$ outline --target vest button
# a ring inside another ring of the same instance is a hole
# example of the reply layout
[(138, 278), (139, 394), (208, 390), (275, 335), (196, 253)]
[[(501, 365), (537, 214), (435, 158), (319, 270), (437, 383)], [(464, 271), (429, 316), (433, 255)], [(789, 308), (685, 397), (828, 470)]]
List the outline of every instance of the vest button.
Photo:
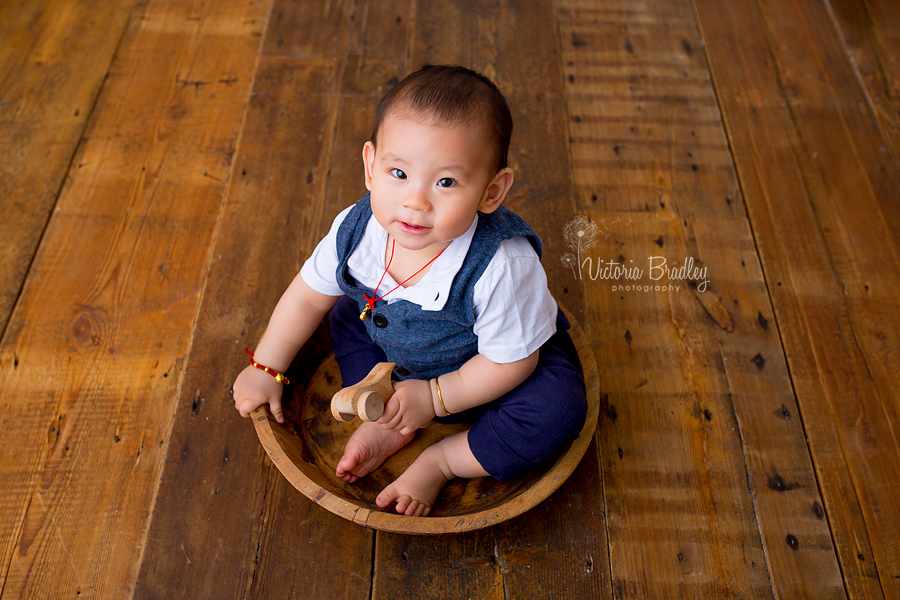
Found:
[(398, 375), (402, 377), (408, 376), (411, 372), (406, 368), (398, 366), (399, 367), (395, 367), (394, 372)]
[(379, 328), (385, 328), (388, 324), (388, 320), (384, 315), (379, 313), (373, 316), (373, 323)]

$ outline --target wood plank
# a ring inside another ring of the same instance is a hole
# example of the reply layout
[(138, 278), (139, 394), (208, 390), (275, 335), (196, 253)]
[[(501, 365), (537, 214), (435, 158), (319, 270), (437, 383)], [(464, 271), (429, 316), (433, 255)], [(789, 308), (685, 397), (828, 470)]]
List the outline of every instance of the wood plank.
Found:
[(375, 577), (372, 597), (451, 598), (600, 598), (609, 596), (606, 541), (595, 525), (604, 521), (604, 504), (585, 491), (585, 481), (594, 482), (600, 477), (596, 444), (592, 444), (577, 469), (555, 494), (529, 512), (497, 526), (457, 535), (427, 536), (410, 536), (379, 532), (377, 536)]
[[(566, 144), (562, 78), (555, 49), (559, 46), (552, 3), (453, 2), (437, 0), (416, 3), (416, 19), (410, 64), (412, 70), (424, 63), (457, 63), (479, 70), (495, 80), (509, 101), (515, 122), (510, 162), (516, 173), (516, 182), (505, 204), (529, 221), (541, 237), (545, 247), (544, 263), (554, 295), (581, 320), (584, 314), (581, 284), (567, 279), (559, 261), (563, 253), (562, 234), (564, 223), (572, 217), (572, 193)], [(379, 533), (376, 542), (376, 575), (372, 598), (415, 597), (468, 597), (491, 598), (528, 597), (601, 597), (610, 593), (602, 489), (594, 447), (576, 472), (562, 488), (539, 507), (511, 521), (486, 530), (435, 540)], [(542, 48), (548, 51), (535, 53), (533, 48)], [(565, 538), (564, 551), (558, 542)]]
[(5, 328), (58, 195), (70, 163), (134, 4), (134, 0), (98, 3), (86, 1), (50, 0), (38, 1), (17, 0), (0, 3), (0, 157), (0, 240), (0, 333)]
[[(852, 103), (861, 91), (829, 76), (830, 71), (847, 72), (847, 58), (834, 55), (835, 36), (822, 38), (827, 17), (822, 6), (792, 1), (781, 6), (750, 2), (724, 4), (697, 0), (696, 4), (734, 153), (782, 338), (824, 501), (821, 518), (827, 517), (851, 598), (898, 597), (900, 553), (895, 542), (900, 518), (890, 507), (900, 504), (893, 478), (900, 468), (900, 451), (895, 433), (898, 427), (898, 394), (892, 376), (898, 369), (896, 326), (900, 317), (892, 293), (900, 286), (895, 231), (883, 208), (894, 201), (898, 184), (895, 162), (863, 160), (880, 143), (877, 119)], [(743, 33), (738, 42), (732, 35), (737, 25)], [(791, 45), (773, 40), (799, 40)]]
[[(568, 75), (571, 143), (577, 202), (597, 228), (597, 243), (589, 252), (587, 296), (598, 345), (598, 360), (608, 368), (609, 412), (600, 447), (607, 504), (613, 589), (622, 597), (841, 597), (844, 591), (828, 528), (810, 509), (819, 499), (813, 470), (800, 423), (778, 418), (780, 406), (796, 414), (790, 380), (778, 337), (767, 325), (774, 320), (729, 152), (690, 6), (661, 1), (639, 6), (624, 2), (593, 3), (567, 0), (560, 2), (563, 61)], [(652, 257), (681, 267), (691, 259), (708, 273), (660, 279), (652, 270)], [(627, 277), (597, 270), (599, 261), (642, 270)]]
[(4, 530), (0, 550), (4, 597), (129, 597), (174, 416), (172, 398), (177, 394), (210, 256), (209, 251), (249, 94), (268, 4), (225, 1), (213, 5), (148, 1), (140, 6), (132, 19), (106, 82), (22, 295), (0, 346), (0, 388), (4, 393), (3, 431), (16, 431), (17, 443), (0, 446), (0, 521)]
[(247, 597), (267, 600), (274, 598), (306, 600), (312, 599), (369, 598), (372, 585), (373, 532), (332, 514), (306, 499), (275, 470), (269, 481), (270, 490), (266, 495), (265, 534), (261, 539), (257, 569)]
[(342, 61), (346, 56), (347, 50), (346, 45), (351, 28), (356, 28), (357, 0), (336, 0), (327, 2), (278, 2), (273, 9), (269, 31), (267, 32), (263, 52), (267, 55), (301, 58), (330, 58)]
[(606, 508), (603, 496), (598, 447), (594, 440), (576, 470), (563, 486), (547, 500), (531, 511), (518, 518), (493, 528), (495, 543), (494, 557), (500, 572), (507, 598), (531, 597), (537, 598), (607, 598), (612, 596), (611, 589), (606, 524)]
[[(826, 172), (819, 177), (841, 197), (852, 198), (861, 190), (874, 196), (883, 218), (888, 224), (893, 247), (888, 251), (895, 253), (900, 246), (900, 163), (897, 152), (893, 152), (889, 135), (878, 118), (873, 118), (873, 103), (868, 90), (858, 84), (858, 72), (842, 45), (826, 5), (806, 1), (776, 6), (767, 2), (760, 3), (771, 36), (775, 39), (804, 39), (806, 44), (773, 44), (773, 49), (784, 93), (795, 117), (802, 121), (813, 120), (829, 124), (828, 128), (812, 128), (804, 131), (804, 142), (812, 147), (830, 144), (836, 133), (848, 140), (853, 153), (845, 155), (839, 165), (847, 168), (828, 170), (817, 154), (810, 155), (809, 160), (813, 167)], [(894, 65), (895, 72), (900, 72), (900, 66)]]
[(416, 12), (415, 0), (395, 0), (378, 2), (367, 0), (359, 3), (354, 20), (355, 24), (347, 41), (347, 51), (341, 87), (341, 104), (336, 127), (335, 143), (331, 158), (325, 212), (330, 222), (339, 212), (365, 195), (364, 170), (361, 155), (363, 145), (371, 136), (375, 108), (380, 98), (409, 71), (408, 41), (413, 23), (407, 16)]
[(501, 600), (511, 597), (505, 593), (498, 560), (498, 543), (492, 527), (463, 534), (421, 537), (379, 532), (377, 539), (373, 598), (415, 597), (420, 598), (476, 598), (488, 600)]
[[(333, 48), (346, 48), (351, 30), (348, 23), (335, 29), (341, 33), (309, 47), (298, 57), (290, 45), (270, 43), (290, 33), (316, 31), (318, 14), (307, 11), (311, 4), (276, 2), (264, 45), (270, 51), (261, 60), (228, 199), (214, 252), (215, 257), (178, 408), (186, 417), (173, 429), (173, 440), (203, 439), (203, 448), (186, 456), (176, 443), (171, 444), (136, 595), (144, 599), (167, 596), (200, 597), (223, 594), (223, 581), (233, 585), (229, 597), (276, 598), (367, 598), (371, 584), (372, 532), (332, 515), (306, 499), (266, 459), (250, 421), (240, 418), (227, 396), (227, 387), (244, 364), (243, 346), (253, 347), (263, 332), (274, 305), (338, 213), (326, 202), (346, 58), (333, 55)], [(328, 349), (326, 328), (298, 355), (291, 376), (298, 394)], [(215, 494), (208, 487), (187, 484), (219, 471), (225, 453), (228, 469), (215, 479)], [(190, 564), (174, 550), (180, 544), (189, 546)]]
[(827, 4), (842, 35), (848, 50), (853, 55), (853, 64), (865, 85), (865, 90), (872, 103), (881, 126), (884, 130), (896, 159), (900, 154), (900, 21), (895, 4), (889, 0), (830, 0)]
[(592, 444), (581, 463), (566, 483), (546, 501), (521, 516), (493, 527), (457, 535), (429, 536), (410, 536), (379, 532), (376, 541), (373, 598), (409, 597), (414, 598), (596, 598), (609, 596), (606, 537), (601, 526), (605, 518), (602, 498), (584, 491), (592, 484), (598, 485), (599, 469), (596, 445)]

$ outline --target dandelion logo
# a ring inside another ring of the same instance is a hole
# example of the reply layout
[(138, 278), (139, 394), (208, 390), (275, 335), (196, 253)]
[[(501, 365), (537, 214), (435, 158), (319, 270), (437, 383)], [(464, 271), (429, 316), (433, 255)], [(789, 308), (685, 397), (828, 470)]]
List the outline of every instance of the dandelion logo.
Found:
[(581, 280), (581, 271), (580, 267), (582, 260), (582, 252), (594, 246), (598, 239), (599, 229), (596, 223), (583, 216), (578, 216), (565, 226), (564, 231), (564, 240), (569, 248), (575, 252), (575, 254), (567, 253), (562, 257), (562, 263), (566, 266), (572, 269), (574, 274)]
[[(619, 224), (627, 226), (636, 222), (629, 217), (625, 223), (618, 217), (609, 224), (605, 217), (596, 222), (585, 216), (577, 216), (564, 226), (563, 237), (566, 244), (572, 251), (560, 257), (563, 265), (571, 269), (576, 279), (583, 279), (611, 281), (612, 291), (640, 292), (659, 291), (679, 291), (682, 286), (673, 283), (679, 281), (691, 281), (693, 288), (700, 292), (706, 291), (709, 281), (707, 277), (707, 267), (692, 257), (685, 257), (682, 263), (670, 263), (665, 256), (648, 256), (646, 264), (648, 268), (647, 275), (653, 283), (649, 284), (629, 283), (640, 281), (646, 272), (633, 260), (625, 260), (621, 255), (619, 261), (611, 260), (604, 261), (599, 257), (584, 256), (586, 251), (598, 243), (600, 234), (608, 240), (612, 233), (618, 230)], [(662, 237), (654, 241), (662, 248)], [(586, 276), (582, 272), (586, 269)]]

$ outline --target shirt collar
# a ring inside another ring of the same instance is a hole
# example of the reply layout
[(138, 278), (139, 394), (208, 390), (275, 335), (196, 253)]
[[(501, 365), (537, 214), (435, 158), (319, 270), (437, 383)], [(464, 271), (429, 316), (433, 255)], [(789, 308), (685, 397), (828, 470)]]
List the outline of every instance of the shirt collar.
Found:
[[(466, 232), (451, 242), (444, 251), (432, 264), (420, 281), (409, 287), (399, 287), (383, 300), (389, 303), (403, 299), (419, 305), (425, 311), (438, 311), (443, 308), (449, 296), (454, 277), (461, 267), (471, 244), (478, 221), (477, 213), (471, 225)], [(375, 293), (379, 296), (391, 290), (399, 284), (389, 274), (385, 274), (385, 250), (389, 234), (380, 225), (375, 218), (371, 217), (368, 222), (362, 239), (347, 261), (350, 274), (366, 287), (373, 288), (384, 273), (384, 279), (380, 287)]]

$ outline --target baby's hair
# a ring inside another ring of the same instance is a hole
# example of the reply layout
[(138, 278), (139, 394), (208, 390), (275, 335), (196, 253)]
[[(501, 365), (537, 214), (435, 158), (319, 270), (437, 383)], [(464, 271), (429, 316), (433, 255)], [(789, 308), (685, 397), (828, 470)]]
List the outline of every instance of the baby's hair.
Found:
[(405, 77), (381, 99), (376, 110), (371, 142), (377, 146), (377, 135), (382, 122), (391, 111), (398, 110), (401, 116), (426, 115), (442, 125), (477, 125), (482, 127), (495, 147), (496, 170), (507, 168), (509, 147), (513, 126), (511, 112), (503, 95), (492, 81), (484, 75), (460, 66), (425, 65), (419, 70)]

